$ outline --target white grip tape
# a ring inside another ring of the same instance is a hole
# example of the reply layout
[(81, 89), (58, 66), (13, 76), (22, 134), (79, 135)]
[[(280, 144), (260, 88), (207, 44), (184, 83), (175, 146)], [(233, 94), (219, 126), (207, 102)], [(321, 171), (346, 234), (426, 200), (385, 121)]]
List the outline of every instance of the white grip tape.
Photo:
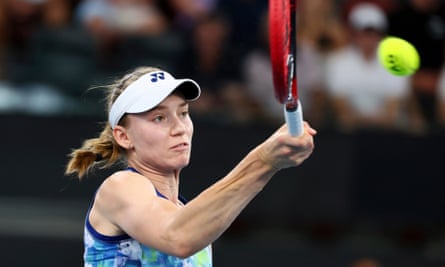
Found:
[(284, 105), (285, 120), (288, 126), (289, 134), (292, 136), (299, 136), (303, 134), (303, 117), (301, 104), (302, 103), (298, 102), (298, 107), (297, 109), (293, 111), (289, 111), (286, 109), (286, 105)]

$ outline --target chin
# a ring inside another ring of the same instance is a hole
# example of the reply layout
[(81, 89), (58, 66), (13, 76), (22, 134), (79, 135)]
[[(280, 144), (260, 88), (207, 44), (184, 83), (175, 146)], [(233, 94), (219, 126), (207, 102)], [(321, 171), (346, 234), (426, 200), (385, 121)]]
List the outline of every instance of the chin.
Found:
[(177, 166), (177, 169), (181, 169), (188, 166), (190, 161), (188, 160), (190, 159), (185, 159), (187, 160), (183, 160), (179, 162), (176, 163), (178, 164), (174, 164)]

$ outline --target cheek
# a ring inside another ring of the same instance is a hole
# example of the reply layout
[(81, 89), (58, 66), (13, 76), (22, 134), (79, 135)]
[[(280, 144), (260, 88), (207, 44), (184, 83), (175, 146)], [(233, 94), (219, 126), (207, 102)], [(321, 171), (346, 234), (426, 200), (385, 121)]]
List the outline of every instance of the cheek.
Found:
[(190, 124), (190, 128), (189, 126), (187, 134), (189, 136), (190, 142), (192, 141), (194, 130), (195, 130), (193, 124)]
[(184, 119), (182, 123), (183, 123), (184, 130), (186, 134), (187, 135), (191, 137), (193, 134), (194, 130), (194, 126), (192, 121), (190, 117), (186, 117), (188, 118)]
[(155, 131), (151, 131), (147, 133), (145, 133), (144, 144), (145, 147), (156, 148), (161, 146), (164, 144), (168, 137), (166, 133), (164, 132)]
[(157, 130), (155, 127), (148, 129), (141, 129), (133, 133), (133, 140), (135, 140), (135, 144), (136, 148), (138, 148), (146, 150), (145, 148), (155, 149), (160, 146), (161, 146), (164, 140), (166, 140), (166, 136), (165, 132)]
[(190, 121), (189, 127), (188, 128), (188, 132), (190, 136), (192, 136), (194, 131), (194, 127), (192, 122)]

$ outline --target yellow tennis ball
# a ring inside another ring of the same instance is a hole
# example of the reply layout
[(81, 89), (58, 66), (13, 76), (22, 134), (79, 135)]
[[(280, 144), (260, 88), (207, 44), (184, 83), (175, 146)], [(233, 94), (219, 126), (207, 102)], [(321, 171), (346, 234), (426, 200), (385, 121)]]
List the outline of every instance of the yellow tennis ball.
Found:
[(400, 38), (394, 37), (385, 37), (379, 44), (377, 53), (379, 61), (388, 72), (394, 75), (401, 76), (407, 76), (415, 73), (419, 67), (420, 63), (420, 58), (418, 53), (416, 49), (412, 44), (405, 40)]

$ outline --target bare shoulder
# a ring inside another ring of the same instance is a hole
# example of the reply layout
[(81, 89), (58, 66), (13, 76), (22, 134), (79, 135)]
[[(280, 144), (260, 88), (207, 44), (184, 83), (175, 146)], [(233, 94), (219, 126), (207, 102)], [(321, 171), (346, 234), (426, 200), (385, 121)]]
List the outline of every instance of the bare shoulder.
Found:
[(99, 188), (96, 197), (96, 203), (100, 204), (104, 204), (108, 207), (113, 208), (117, 208), (122, 205), (127, 205), (134, 201), (138, 201), (141, 198), (149, 197), (150, 195), (155, 196), (156, 192), (153, 185), (150, 180), (137, 173), (126, 171), (119, 171), (106, 178), (105, 180)]
[(122, 189), (126, 189), (137, 188), (141, 185), (143, 189), (147, 187), (150, 189), (155, 189), (151, 181), (145, 177), (138, 173), (127, 171), (119, 171), (114, 173), (107, 178), (105, 180), (101, 186), (101, 188), (106, 188), (115, 189), (115, 187)]
[(131, 207), (145, 201), (150, 201), (150, 195), (155, 195), (154, 187), (150, 181), (141, 175), (126, 171), (120, 171), (106, 178), (97, 191), (93, 205), (89, 216), (90, 222), (96, 230), (104, 234), (111, 235), (117, 235), (126, 232), (122, 229), (121, 224), (122, 218), (129, 217), (124, 213), (131, 210)]

